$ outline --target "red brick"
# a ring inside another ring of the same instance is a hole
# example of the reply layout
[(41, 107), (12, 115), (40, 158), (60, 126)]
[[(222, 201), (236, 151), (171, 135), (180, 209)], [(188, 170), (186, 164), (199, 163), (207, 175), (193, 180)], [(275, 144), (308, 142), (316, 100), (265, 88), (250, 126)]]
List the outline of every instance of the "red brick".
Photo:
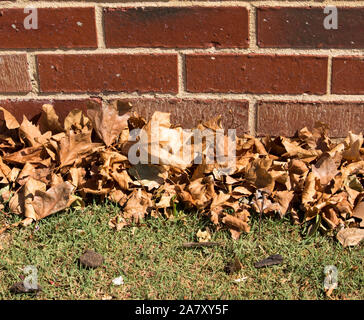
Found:
[(38, 8), (38, 29), (33, 29), (27, 30), (24, 26), (24, 19), (31, 13), (24, 13), (24, 9), (19, 9), (0, 9), (0, 48), (24, 48), (28, 49), (33, 48), (96, 48), (97, 44), (95, 18), (95, 13), (94, 8)]
[(350, 129), (355, 133), (363, 132), (364, 124), (364, 103), (360, 102), (300, 102), (278, 101), (261, 101), (257, 103), (257, 134), (261, 136), (266, 135), (278, 136), (277, 135), (293, 136), (297, 130), (299, 130), (306, 126), (311, 130), (317, 121), (323, 122), (329, 125), (330, 129), (329, 134), (333, 137), (345, 137)]
[(262, 7), (257, 9), (257, 42), (260, 47), (303, 48), (364, 48), (364, 34), (362, 31), (364, 28), (364, 7), (358, 7), (353, 8), (345, 7), (338, 7), (338, 30), (332, 29), (328, 30), (324, 28), (324, 20), (329, 14), (324, 14), (324, 7), (317, 8), (299, 7), (301, 8), (289, 7)]
[(149, 7), (145, 8), (135, 8), (105, 9), (104, 14), (105, 35), (106, 47), (151, 47), (184, 48), (193, 47), (198, 48), (213, 47), (226, 48), (237, 47), (244, 48), (248, 47), (249, 41), (249, 33), (248, 12), (246, 8), (240, 7)]
[(314, 56), (292, 56), (262, 55), (255, 54), (249, 55), (222, 54), (218, 55), (210, 55), (196, 54), (196, 55), (186, 55), (186, 65), (187, 91), (192, 92), (210, 92), (253, 93), (294, 94), (308, 93), (313, 94), (325, 94), (326, 90), (327, 66), (327, 58)]
[(364, 57), (339, 57), (333, 58), (332, 65), (332, 87), (331, 92), (337, 94), (364, 94)]
[(85, 54), (51, 55), (46, 54), (37, 56), (40, 82), (40, 90), (43, 92), (111, 92), (115, 91), (132, 92), (153, 92), (176, 93), (178, 89), (177, 60), (177, 56), (172, 54), (135, 54), (131, 55), (127, 54)]
[[(87, 102), (91, 100), (91, 99), (69, 100), (49, 99), (34, 100), (10, 99), (5, 100), (0, 100), (0, 105), (6, 109), (10, 112), (16, 117), (18, 121), (22, 121), (24, 115), (30, 120), (37, 121), (41, 113), (42, 107), (45, 104), (51, 104), (53, 105), (60, 120), (63, 124), (63, 121), (70, 111), (74, 109), (80, 109), (86, 113), (87, 107)], [(99, 99), (92, 99), (94, 101), (101, 103)], [(1, 112), (0, 117), (3, 116)]]
[(14, 55), (0, 55), (0, 92), (5, 93), (23, 93), (31, 91), (32, 88), (28, 71), (27, 58), (25, 54), (21, 54), (17, 55), (13, 54)]
[(195, 128), (199, 121), (204, 121), (209, 120), (220, 114), (221, 116), (224, 129), (236, 129), (238, 135), (245, 133), (249, 131), (248, 125), (249, 111), (249, 103), (244, 100), (225, 100), (212, 99), (208, 100), (202, 99), (144, 99), (142, 98), (138, 99), (125, 99), (133, 104), (133, 110), (147, 119), (150, 119), (154, 111), (171, 112), (171, 122), (174, 124), (181, 124), (185, 128)]

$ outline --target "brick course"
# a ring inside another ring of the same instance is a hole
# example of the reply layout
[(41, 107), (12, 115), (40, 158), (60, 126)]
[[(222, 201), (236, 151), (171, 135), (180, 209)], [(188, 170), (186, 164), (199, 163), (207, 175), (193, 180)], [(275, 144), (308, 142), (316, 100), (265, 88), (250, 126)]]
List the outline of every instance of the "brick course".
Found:
[(9, 49), (17, 48), (30, 49), (57, 48), (97, 48), (95, 17), (94, 7), (88, 8), (41, 8), (37, 9), (38, 15), (38, 29), (25, 29), (24, 24), (24, 19), (31, 13), (24, 13), (24, 9), (0, 9), (0, 48)]
[(221, 55), (188, 55), (186, 58), (186, 79), (188, 92), (211, 92), (244, 93), (301, 94), (305, 93), (318, 94), (323, 94), (326, 92), (327, 72), (327, 57), (303, 56), (253, 55), (241, 55), (223, 54)]
[(25, 54), (21, 54), (17, 55), (16, 54), (12, 55), (0, 55), (0, 93), (25, 93), (31, 91), (32, 88), (30, 80), (30, 77), (28, 73), (27, 58)]
[(148, 47), (179, 48), (205, 48), (214, 46), (220, 48), (246, 48), (249, 44), (248, 12), (246, 8), (240, 7), (221, 7), (215, 8), (193, 7), (187, 8), (169, 7), (163, 8), (154, 7), (150, 8), (134, 8), (108, 9), (104, 10), (105, 39), (107, 47), (113, 48), (122, 47)]
[(113, 91), (136, 92), (153, 92), (176, 93), (178, 85), (177, 76), (177, 59), (176, 55), (154, 55), (150, 54), (146, 55), (108, 54), (82, 54), (80, 55), (38, 55), (37, 58), (39, 74), (40, 88), (41, 92), (108, 92)]

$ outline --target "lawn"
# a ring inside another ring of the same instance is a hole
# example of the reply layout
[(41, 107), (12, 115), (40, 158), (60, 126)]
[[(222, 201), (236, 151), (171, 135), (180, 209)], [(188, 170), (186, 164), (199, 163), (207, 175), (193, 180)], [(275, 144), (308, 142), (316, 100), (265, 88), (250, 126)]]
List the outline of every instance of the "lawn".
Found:
[[(325, 265), (335, 265), (338, 270), (338, 287), (333, 293), (330, 299), (364, 299), (364, 256), (363, 243), (356, 247), (344, 249), (334, 238), (318, 234), (308, 239), (302, 238), (300, 227), (293, 225), (286, 219), (263, 219), (259, 236), (259, 218), (252, 217), (250, 234), (243, 234), (238, 241), (232, 240), (227, 230), (212, 231), (212, 241), (221, 242), (221, 246), (206, 248), (181, 248), (184, 242), (195, 241), (198, 229), (213, 228), (211, 222), (195, 213), (180, 212), (175, 220), (148, 218), (142, 225), (127, 227), (118, 232), (109, 228), (108, 221), (121, 209), (109, 203), (91, 205), (82, 210), (70, 209), (48, 217), (26, 228), (10, 230), (0, 236), (0, 299), (7, 299), (326, 299), (323, 283)], [(35, 265), (38, 271), (38, 282), (43, 290), (37, 294), (13, 294), (9, 290), (12, 284), (21, 280), (24, 275), (23, 268), (27, 265)], [(104, 256), (104, 265), (95, 269), (86, 269), (78, 263), (78, 258), (87, 249), (92, 249)], [(259, 269), (255, 268), (254, 263), (277, 252), (285, 258), (283, 264)], [(236, 257), (241, 261), (242, 267), (236, 274), (226, 274), (224, 266)], [(0, 212), (0, 222), (15, 222), (21, 218), (15, 216), (6, 216)], [(124, 284), (116, 287), (111, 281), (118, 276), (123, 276)], [(233, 280), (246, 277), (244, 281), (237, 283)]]

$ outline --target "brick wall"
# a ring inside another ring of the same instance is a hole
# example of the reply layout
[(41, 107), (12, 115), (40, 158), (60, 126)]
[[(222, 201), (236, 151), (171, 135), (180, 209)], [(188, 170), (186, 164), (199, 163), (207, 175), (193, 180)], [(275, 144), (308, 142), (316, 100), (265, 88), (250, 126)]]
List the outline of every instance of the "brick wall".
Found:
[[(364, 128), (364, 1), (176, 1), (144, 2), (114, 0), (86, 1), (0, 1), (0, 105), (12, 111), (21, 119), (24, 114), (36, 121), (43, 103), (53, 103), (63, 118), (71, 108), (85, 109), (88, 98), (103, 104), (116, 98), (131, 100), (136, 111), (147, 117), (156, 109), (171, 112), (173, 121), (188, 127), (194, 126), (199, 119), (206, 119), (221, 113), (226, 128), (237, 128), (239, 133), (249, 133), (255, 135), (293, 135), (296, 130), (305, 126), (312, 128), (316, 120), (329, 123), (332, 137), (344, 137), (349, 130), (359, 133)], [(328, 14), (323, 12), (327, 5), (336, 5), (338, 10), (338, 29), (325, 30), (323, 23)], [(38, 27), (34, 29), (25, 29), (24, 21), (33, 11), (23, 13), (26, 7), (37, 8)]]

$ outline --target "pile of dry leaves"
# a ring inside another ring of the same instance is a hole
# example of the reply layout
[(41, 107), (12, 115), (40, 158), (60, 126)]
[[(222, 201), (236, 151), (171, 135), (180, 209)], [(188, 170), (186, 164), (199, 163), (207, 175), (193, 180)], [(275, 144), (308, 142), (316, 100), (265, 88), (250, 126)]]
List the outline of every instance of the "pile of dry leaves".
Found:
[[(335, 143), (328, 138), (327, 129), (323, 124), (318, 124), (312, 132), (305, 128), (299, 131), (295, 138), (277, 137), (265, 137), (260, 139), (247, 135), (236, 138), (235, 168), (229, 168), (218, 162), (208, 163), (206, 138), (199, 141), (202, 152), (199, 163), (196, 164), (195, 153), (188, 162), (174, 149), (184, 143), (183, 129), (179, 126), (171, 126), (169, 113), (156, 112), (149, 122), (130, 112), (130, 104), (116, 101), (103, 108), (97, 103), (89, 103), (86, 116), (79, 110), (71, 111), (62, 124), (51, 105), (44, 105), (37, 126), (25, 117), (20, 124), (9, 112), (2, 108), (3, 118), (0, 130), (0, 175), (2, 206), (8, 206), (12, 213), (24, 216), (23, 226), (73, 205), (82, 205), (88, 198), (97, 195), (119, 203), (122, 208), (119, 215), (111, 219), (109, 224), (118, 230), (132, 222), (138, 223), (147, 215), (173, 217), (176, 211), (176, 203), (209, 216), (217, 228), (228, 227), (235, 240), (244, 232), (249, 232), (249, 218), (252, 213), (283, 216), (289, 214), (295, 222), (310, 226), (309, 233), (318, 230), (341, 230), (337, 236), (344, 245), (354, 245), (363, 238), (364, 226), (364, 157), (363, 135), (350, 134), (344, 141)], [(152, 158), (157, 150), (161, 164), (131, 164), (128, 159), (129, 152), (141, 139), (133, 133), (136, 129), (142, 129), (148, 136), (147, 143), (138, 145)], [(212, 136), (222, 129), (220, 117), (197, 126), (199, 130), (208, 129)], [(229, 143), (216, 143), (214, 147), (227, 156)], [(153, 132), (150, 124), (158, 122), (158, 138)], [(229, 174), (222, 174), (224, 169), (230, 169)], [(0, 232), (12, 226), (4, 225)], [(223, 141), (228, 142), (229, 136), (225, 135)]]

